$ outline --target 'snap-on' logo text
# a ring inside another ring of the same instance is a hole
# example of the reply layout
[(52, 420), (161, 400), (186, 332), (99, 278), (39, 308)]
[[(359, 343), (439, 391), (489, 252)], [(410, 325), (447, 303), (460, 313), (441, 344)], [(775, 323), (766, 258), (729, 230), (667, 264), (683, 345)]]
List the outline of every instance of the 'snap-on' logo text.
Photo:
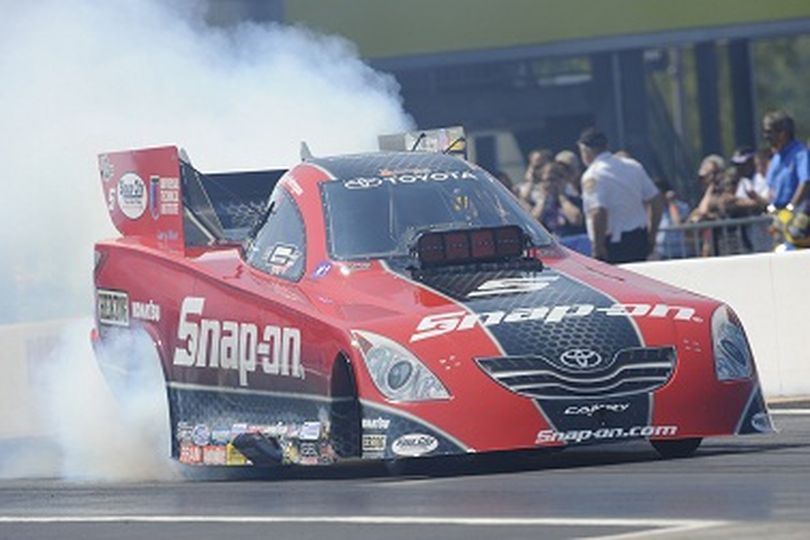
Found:
[(496, 311), (471, 314), (461, 311), (425, 316), (417, 326), (416, 331), (410, 338), (410, 343), (456, 331), (470, 330), (480, 324), (487, 327), (507, 323), (518, 323), (530, 321), (541, 322), (545, 324), (555, 324), (570, 319), (575, 319), (598, 315), (613, 317), (628, 317), (673, 318), (674, 320), (700, 322), (698, 318), (694, 316), (695, 310), (689, 307), (673, 306), (662, 304), (615, 304), (608, 307), (599, 307), (589, 304), (575, 304), (577, 305), (523, 307), (508, 311)]
[(259, 365), (264, 374), (302, 378), (306, 377), (301, 362), (301, 332), (296, 328), (265, 325), (260, 335), (257, 324), (245, 322), (201, 318), (206, 299), (197, 297), (185, 297), (182, 303), (177, 333), (179, 345), (174, 352), (173, 365), (189, 367), (238, 370), (240, 386), (248, 386), (248, 373), (254, 373)]

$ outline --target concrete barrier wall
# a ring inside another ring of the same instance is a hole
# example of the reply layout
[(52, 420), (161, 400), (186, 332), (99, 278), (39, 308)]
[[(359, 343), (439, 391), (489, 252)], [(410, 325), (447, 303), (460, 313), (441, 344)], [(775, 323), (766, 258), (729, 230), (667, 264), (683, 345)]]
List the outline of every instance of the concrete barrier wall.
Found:
[[(810, 395), (810, 325), (808, 321), (810, 298), (810, 250), (802, 252), (641, 263), (625, 266), (630, 269), (662, 281), (722, 300), (732, 306), (743, 321), (754, 351), (765, 393), (768, 398)], [(41, 432), (32, 404), (32, 389), (38, 373), (47, 368), (49, 358), (68, 330), (77, 331), (76, 319), (42, 323), (0, 326), (0, 348), (3, 376), (0, 380), (0, 437), (25, 437)], [(89, 332), (90, 321), (82, 330)]]
[(810, 283), (810, 250), (771, 254), (639, 263), (624, 265), (629, 269), (658, 280), (724, 301), (731, 306), (742, 320), (752, 346), (765, 394), (768, 398), (804, 396), (810, 395)]

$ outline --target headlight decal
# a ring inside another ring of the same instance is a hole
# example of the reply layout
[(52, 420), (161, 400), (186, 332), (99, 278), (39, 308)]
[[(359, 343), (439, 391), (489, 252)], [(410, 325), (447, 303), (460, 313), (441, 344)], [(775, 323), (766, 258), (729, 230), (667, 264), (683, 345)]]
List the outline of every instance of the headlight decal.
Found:
[(715, 371), (718, 380), (723, 381), (746, 379), (751, 378), (753, 362), (751, 351), (741, 324), (734, 312), (727, 305), (722, 305), (714, 311), (711, 322)]
[(415, 355), (393, 340), (371, 332), (355, 330), (354, 334), (366, 366), (374, 384), (385, 397), (393, 401), (419, 401), (449, 399), (450, 395), (442, 383)]

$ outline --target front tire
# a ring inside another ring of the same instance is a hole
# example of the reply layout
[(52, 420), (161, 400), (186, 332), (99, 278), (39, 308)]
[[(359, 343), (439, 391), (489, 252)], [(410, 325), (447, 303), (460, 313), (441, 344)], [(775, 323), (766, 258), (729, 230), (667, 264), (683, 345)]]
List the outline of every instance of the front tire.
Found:
[(348, 357), (342, 354), (336, 358), (333, 366), (331, 380), (331, 396), (338, 399), (332, 402), (330, 407), (331, 441), (336, 454), (342, 458), (362, 458), (361, 447), (362, 430), (361, 425), (361, 411), (354, 374)]
[(650, 442), (654, 448), (662, 458), (668, 459), (677, 458), (684, 458), (693, 455), (701, 443), (703, 438), (691, 438), (687, 439), (665, 440), (651, 440)]

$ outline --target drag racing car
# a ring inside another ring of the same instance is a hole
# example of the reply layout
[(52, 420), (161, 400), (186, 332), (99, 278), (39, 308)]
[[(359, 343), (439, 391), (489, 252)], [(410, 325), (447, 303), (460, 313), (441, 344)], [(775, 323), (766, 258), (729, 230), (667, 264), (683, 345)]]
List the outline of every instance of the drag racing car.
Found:
[[(165, 381), (173, 457), (188, 465), (234, 465), (327, 464), (354, 459), (392, 459), (543, 448), (645, 439), (664, 457), (690, 455), (705, 437), (770, 432), (772, 428), (743, 326), (731, 307), (568, 251), (524, 211), (512, 194), (485, 170), (445, 152), (391, 151), (306, 159), (288, 170), (202, 174), (176, 146), (101, 154), (101, 180), (111, 219), (123, 237), (95, 244), (96, 325), (93, 344), (103, 366), (116, 339), (135, 333), (147, 336)], [(128, 364), (148, 361), (133, 354)]]

